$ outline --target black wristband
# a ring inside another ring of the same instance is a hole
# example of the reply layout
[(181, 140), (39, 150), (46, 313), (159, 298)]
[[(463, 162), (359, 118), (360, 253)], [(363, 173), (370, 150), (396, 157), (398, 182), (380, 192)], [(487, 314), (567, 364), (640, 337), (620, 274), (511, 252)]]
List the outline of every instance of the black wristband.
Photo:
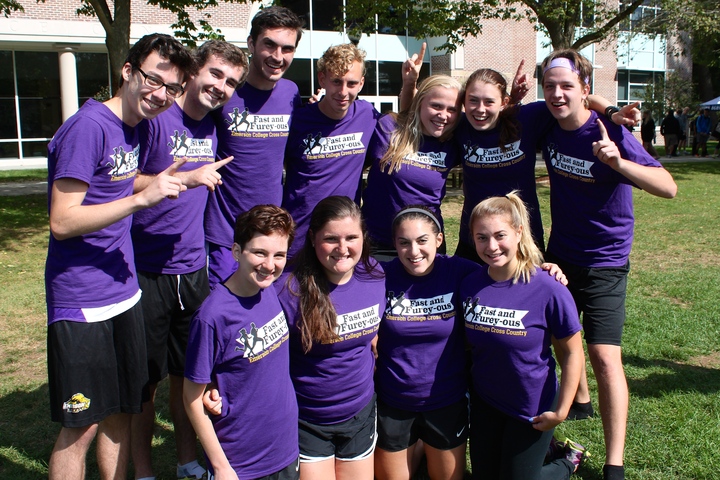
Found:
[(619, 112), (620, 110), (617, 106), (613, 106), (611, 105), (606, 108), (604, 114), (605, 112), (605, 116), (609, 119), (611, 119), (612, 115), (615, 113)]

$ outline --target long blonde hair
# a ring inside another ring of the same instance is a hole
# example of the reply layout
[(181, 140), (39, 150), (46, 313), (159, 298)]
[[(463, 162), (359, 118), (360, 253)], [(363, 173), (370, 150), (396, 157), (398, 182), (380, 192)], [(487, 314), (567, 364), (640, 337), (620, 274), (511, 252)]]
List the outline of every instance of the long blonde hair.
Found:
[(469, 221), (471, 230), (476, 220), (490, 216), (503, 216), (514, 230), (520, 230), (520, 240), (516, 254), (518, 262), (513, 277), (513, 283), (517, 283), (521, 278), (524, 283), (528, 283), (530, 279), (536, 272), (536, 268), (543, 263), (543, 256), (533, 239), (530, 227), (529, 216), (527, 208), (518, 194), (519, 190), (514, 190), (502, 197), (491, 197), (484, 200), (473, 208)]
[[(457, 107), (459, 113), (462, 94), (462, 87), (459, 81), (446, 75), (432, 75), (422, 81), (414, 98), (409, 108), (396, 116), (397, 127), (391, 136), (388, 149), (380, 161), (380, 170), (384, 172), (387, 166), (387, 174), (399, 171), (403, 159), (419, 150), (422, 139), (422, 126), (420, 116), (420, 111), (423, 99), (435, 88), (454, 89), (458, 91)], [(448, 140), (457, 124), (457, 119), (454, 124), (449, 127), (438, 140), (443, 141)]]

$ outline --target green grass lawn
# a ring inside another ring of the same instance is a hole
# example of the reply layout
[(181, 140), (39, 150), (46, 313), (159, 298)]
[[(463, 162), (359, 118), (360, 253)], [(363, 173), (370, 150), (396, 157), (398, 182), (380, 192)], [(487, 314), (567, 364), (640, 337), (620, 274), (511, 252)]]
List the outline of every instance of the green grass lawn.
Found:
[[(669, 201), (636, 191), (636, 238), (631, 260), (624, 345), (624, 360), (631, 394), (626, 456), (627, 478), (644, 480), (671, 479), (720, 479), (720, 297), (720, 243), (717, 236), (720, 225), (720, 162), (668, 164), (680, 188), (677, 198)], [(1, 478), (38, 479), (47, 477), (47, 462), (59, 427), (49, 421), (45, 360), (45, 315), (43, 271), (47, 239), (46, 199), (45, 195), (0, 198), (0, 474)], [(567, 436), (589, 447), (593, 455), (574, 479), (601, 480), (604, 457), (602, 426), (599, 418), (577, 422), (568, 422), (558, 427), (558, 436)], [(154, 442), (156, 471), (161, 479), (174, 479), (174, 449), (168, 409), (160, 407)], [(462, 197), (448, 197), (444, 207), (450, 252), (454, 251)], [(541, 183), (539, 193), (547, 228), (549, 188)], [(89, 456), (88, 479), (99, 478), (93, 455)], [(161, 406), (165, 403), (167, 391), (165, 386), (159, 391)], [(596, 387), (591, 375), (591, 391)]]

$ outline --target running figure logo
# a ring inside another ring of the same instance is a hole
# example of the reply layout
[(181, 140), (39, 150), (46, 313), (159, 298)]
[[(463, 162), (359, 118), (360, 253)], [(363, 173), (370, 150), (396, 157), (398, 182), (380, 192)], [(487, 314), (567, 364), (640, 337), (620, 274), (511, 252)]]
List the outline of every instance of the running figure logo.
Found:
[(240, 112), (238, 107), (234, 107), (232, 112), (228, 114), (231, 120), (225, 120), (229, 125), (228, 130), (235, 132), (243, 131), (240, 128), (241, 125), (247, 125), (244, 131), (247, 131), (251, 129), (253, 123), (247, 118), (251, 116), (247, 107), (244, 108), (243, 112)]
[(255, 356), (262, 352), (265, 347), (265, 339), (264, 328), (258, 329), (253, 321), (251, 323), (249, 333), (244, 327), (239, 331), (240, 337), (235, 340), (242, 346), (235, 346), (235, 351), (244, 350), (243, 357), (247, 358)]
[(188, 135), (186, 130), (183, 130), (182, 134), (179, 134), (178, 130), (175, 130), (173, 136), (171, 136), (171, 142), (168, 143), (167, 146), (171, 147), (170, 155), (177, 156), (187, 156), (190, 145)]
[(320, 154), (325, 150), (325, 146), (322, 142), (323, 138), (321, 133), (317, 133), (316, 135), (308, 134), (302, 142), (304, 147), (303, 154), (308, 155)]

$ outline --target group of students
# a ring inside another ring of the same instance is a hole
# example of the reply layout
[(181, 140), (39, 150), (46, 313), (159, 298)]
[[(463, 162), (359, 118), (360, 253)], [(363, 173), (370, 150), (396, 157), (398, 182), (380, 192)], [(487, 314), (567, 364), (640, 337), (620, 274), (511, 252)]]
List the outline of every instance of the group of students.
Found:
[[(200, 478), (205, 472), (195, 459), (195, 437), (201, 440), (213, 478), (312, 479), (410, 478), (422, 451), (432, 478), (463, 478), (467, 437), (475, 478), (568, 478), (584, 456), (582, 446), (553, 440), (553, 428), (565, 419), (592, 416), (578, 316), (582, 312), (589, 356), (596, 374), (606, 442), (605, 479), (622, 478), (628, 394), (620, 356), (627, 264), (632, 238), (632, 185), (659, 196), (673, 197), (677, 188), (669, 174), (624, 129), (598, 116), (589, 105), (617, 123), (634, 122), (632, 106), (620, 110), (589, 94), (592, 65), (575, 51), (555, 51), (542, 65), (545, 101), (523, 105), (509, 95), (501, 73), (481, 68), (462, 86), (453, 78), (434, 74), (415, 87), (424, 51), (408, 60), (403, 71), (402, 113), (383, 116), (357, 97), (364, 83), (364, 53), (352, 44), (330, 47), (318, 62), (318, 80), (327, 93), (318, 102), (302, 107), (296, 85), (283, 78), (302, 35), (302, 21), (285, 7), (270, 7), (254, 17), (247, 45), (252, 57), (226, 42), (208, 41), (193, 56), (171, 37), (156, 34), (143, 37), (130, 51), (117, 95), (103, 104), (91, 100), (59, 130), (49, 147), (49, 200), (51, 233), (46, 274), (48, 310), (48, 363), (52, 418), (63, 425), (50, 460), (50, 478), (83, 478), (86, 451), (97, 434), (98, 462), (103, 478), (122, 478), (131, 453), (137, 479), (150, 479), (154, 396), (159, 381), (170, 376), (170, 409), (176, 436), (179, 478)], [(534, 177), (535, 149), (542, 146), (551, 179), (552, 228), (546, 255), (568, 276), (569, 290), (542, 272), (544, 241)], [(465, 200), (456, 255), (446, 257), (441, 206), (449, 170), (462, 165)], [(512, 90), (527, 91), (521, 65)], [(558, 385), (551, 343), (563, 373)], [(362, 169), (369, 168), (367, 188), (361, 189)]]

